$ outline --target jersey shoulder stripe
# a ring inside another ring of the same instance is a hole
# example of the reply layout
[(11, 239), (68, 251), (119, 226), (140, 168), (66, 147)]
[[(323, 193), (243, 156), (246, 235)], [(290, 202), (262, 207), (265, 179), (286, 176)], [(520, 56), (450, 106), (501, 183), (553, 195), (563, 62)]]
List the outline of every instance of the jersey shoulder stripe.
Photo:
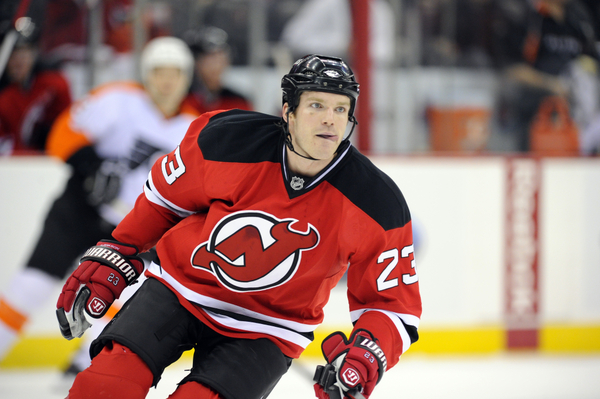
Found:
[(277, 149), (283, 133), (279, 124), (281, 119), (274, 116), (251, 111), (236, 110), (219, 113), (211, 117), (198, 136), (198, 144), (202, 152), (204, 159), (211, 161), (248, 163), (271, 162), (279, 162), (279, 155)]
[(342, 168), (327, 178), (328, 182), (341, 192), (346, 198), (372, 218), (386, 231), (406, 225), (411, 219), (408, 206), (402, 193), (394, 181), (371, 162), (368, 158), (352, 147)]

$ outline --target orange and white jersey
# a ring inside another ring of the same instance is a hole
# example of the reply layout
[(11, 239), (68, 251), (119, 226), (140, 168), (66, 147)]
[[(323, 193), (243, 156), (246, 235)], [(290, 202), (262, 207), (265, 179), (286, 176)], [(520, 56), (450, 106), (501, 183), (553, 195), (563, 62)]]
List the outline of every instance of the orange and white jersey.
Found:
[(198, 114), (189, 108), (170, 118), (166, 118), (155, 105), (143, 87), (135, 83), (117, 82), (100, 87), (75, 104), (57, 120), (48, 139), (47, 152), (66, 160), (84, 145), (93, 145), (96, 152), (101, 158), (118, 160), (123, 165), (125, 172), (123, 176), (119, 195), (112, 203), (100, 205), (99, 212), (104, 219), (116, 225), (132, 207), (137, 197), (142, 191), (149, 170), (155, 160), (174, 149), (180, 142), (190, 124)]

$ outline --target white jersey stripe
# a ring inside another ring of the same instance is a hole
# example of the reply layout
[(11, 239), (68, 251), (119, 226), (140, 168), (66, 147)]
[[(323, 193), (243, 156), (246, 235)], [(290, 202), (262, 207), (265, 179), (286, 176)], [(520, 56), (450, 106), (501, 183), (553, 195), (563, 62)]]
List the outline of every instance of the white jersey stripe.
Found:
[(144, 192), (147, 199), (151, 202), (162, 207), (166, 208), (172, 212), (183, 218), (187, 217), (195, 213), (195, 212), (187, 210), (178, 206), (167, 200), (162, 196), (160, 194), (153, 183), (151, 171), (148, 176), (147, 185), (144, 186)]
[(287, 329), (281, 328), (275, 326), (249, 321), (242, 321), (220, 314), (205, 310), (210, 317), (220, 324), (233, 328), (248, 331), (267, 334), (273, 336), (275, 336), (295, 344), (305, 349), (312, 341), (309, 339), (301, 335)]
[[(207, 314), (217, 322), (230, 327), (260, 333), (266, 333), (280, 338), (305, 348), (311, 341), (300, 333), (312, 333), (317, 327), (317, 325), (306, 324), (269, 316), (232, 304), (197, 293), (184, 286), (172, 277), (157, 264), (151, 263), (148, 269), (149, 272), (163, 279), (185, 298), (192, 302), (208, 308), (221, 310), (258, 320), (256, 322), (250, 321), (241, 321), (231, 317), (216, 313), (206, 309)], [(274, 326), (270, 324), (275, 324), (282, 327)], [(259, 323), (263, 321), (268, 324)]]
[(389, 317), (396, 327), (401, 337), (403, 346), (402, 353), (405, 353), (409, 348), (412, 342), (404, 324), (410, 325), (418, 329), (420, 319), (413, 315), (393, 312), (380, 309), (360, 309), (351, 312), (351, 319), (354, 324), (362, 314), (368, 311), (377, 311), (382, 313)]

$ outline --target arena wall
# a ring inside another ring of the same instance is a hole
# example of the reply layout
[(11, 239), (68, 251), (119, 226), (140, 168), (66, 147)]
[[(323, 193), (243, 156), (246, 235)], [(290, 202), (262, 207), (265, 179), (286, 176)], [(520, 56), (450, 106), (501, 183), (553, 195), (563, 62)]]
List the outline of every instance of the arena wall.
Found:
[[(507, 275), (507, 194), (510, 182), (507, 178), (507, 170), (511, 157), (493, 156), (438, 157), (407, 156), (403, 157), (372, 157), (373, 161), (396, 181), (408, 203), (413, 217), (416, 261), (423, 301), (423, 313), (420, 330), (421, 338), (407, 354), (466, 354), (507, 351), (507, 286), (522, 283)], [(538, 232), (538, 269), (535, 276), (524, 274), (524, 278), (536, 278), (539, 283), (535, 291), (539, 301), (536, 317), (537, 344), (530, 350), (571, 353), (600, 352), (600, 197), (600, 159), (566, 158), (546, 158), (533, 161), (539, 165), (540, 177), (537, 218), (534, 222)], [(0, 252), (2, 259), (0, 289), (4, 288), (10, 277), (25, 261), (37, 238), (46, 213), (53, 199), (61, 190), (69, 173), (68, 167), (50, 157), (0, 157)], [(60, 335), (54, 313), (55, 301), (60, 290), (57, 286), (56, 296), (43, 305), (27, 326), (22, 338), (0, 367), (42, 366), (63, 364), (78, 344), (78, 340), (66, 341)], [(334, 290), (326, 312), (326, 321), (317, 331), (315, 342), (306, 350), (306, 356), (319, 356), (320, 340), (335, 329), (351, 330), (343, 283)], [(524, 202), (533, 200), (524, 196)]]

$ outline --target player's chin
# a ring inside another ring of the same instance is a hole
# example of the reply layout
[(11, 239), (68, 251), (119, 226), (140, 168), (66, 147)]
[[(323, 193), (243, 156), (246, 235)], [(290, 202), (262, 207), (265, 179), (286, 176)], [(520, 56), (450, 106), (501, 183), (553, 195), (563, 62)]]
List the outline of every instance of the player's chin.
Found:
[(315, 154), (312, 157), (319, 160), (330, 160), (334, 157), (337, 146), (329, 148), (321, 148), (313, 152)]

